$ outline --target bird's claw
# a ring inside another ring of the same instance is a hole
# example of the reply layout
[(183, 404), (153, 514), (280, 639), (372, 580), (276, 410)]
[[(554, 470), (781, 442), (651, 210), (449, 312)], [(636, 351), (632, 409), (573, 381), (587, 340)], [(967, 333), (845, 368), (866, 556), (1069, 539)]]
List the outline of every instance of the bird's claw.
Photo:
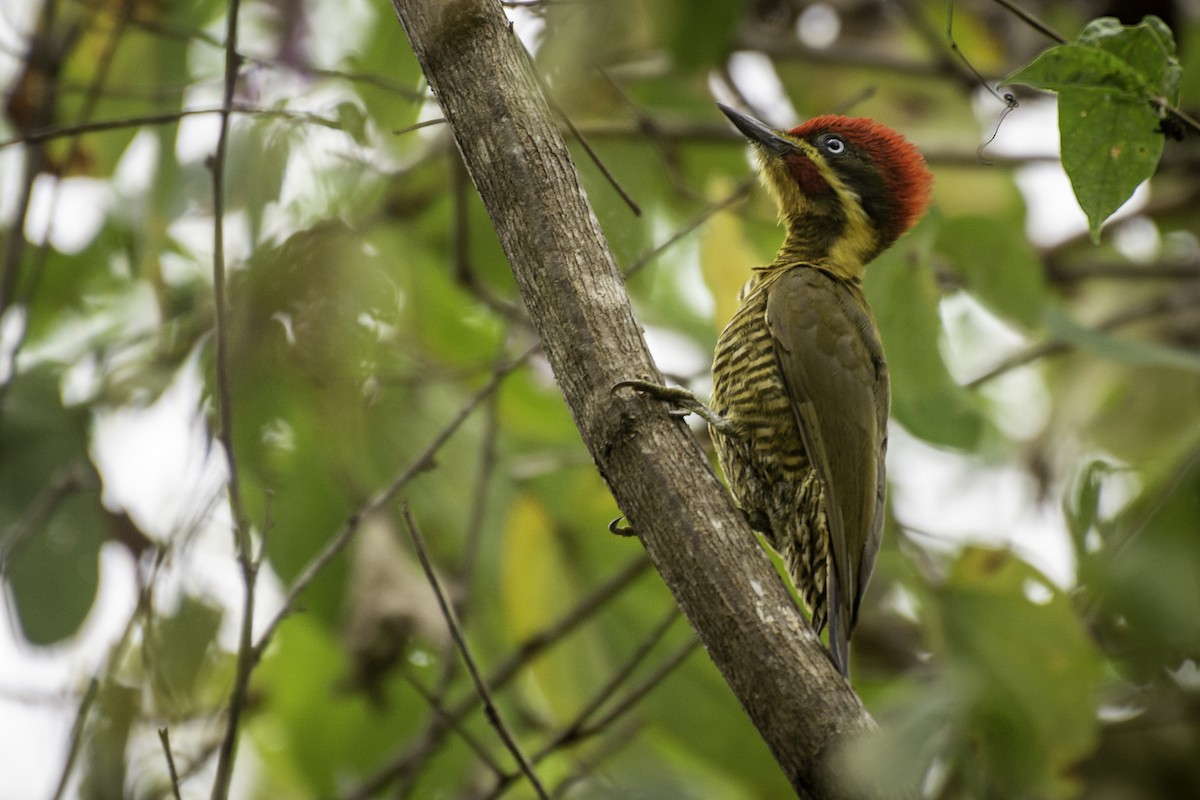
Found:
[(623, 524), (626, 519), (622, 516), (618, 516), (610, 522), (607, 529), (611, 534), (623, 537), (631, 537), (637, 535), (635, 530), (627, 524)]
[(704, 419), (713, 429), (725, 434), (733, 434), (733, 423), (703, 403), (689, 390), (679, 387), (671, 387), (636, 379), (622, 380), (612, 386), (612, 392), (622, 388), (629, 388), (657, 400), (670, 404), (669, 415), (681, 418), (694, 413)]

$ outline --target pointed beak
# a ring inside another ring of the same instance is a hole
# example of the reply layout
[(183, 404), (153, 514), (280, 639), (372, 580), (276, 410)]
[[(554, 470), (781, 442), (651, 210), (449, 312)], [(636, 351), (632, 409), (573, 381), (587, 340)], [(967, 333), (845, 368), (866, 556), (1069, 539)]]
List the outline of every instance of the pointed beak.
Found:
[(723, 104), (717, 103), (720, 109), (742, 133), (754, 143), (776, 156), (781, 156), (796, 151), (796, 145), (780, 135), (770, 127), (756, 118), (749, 116)]

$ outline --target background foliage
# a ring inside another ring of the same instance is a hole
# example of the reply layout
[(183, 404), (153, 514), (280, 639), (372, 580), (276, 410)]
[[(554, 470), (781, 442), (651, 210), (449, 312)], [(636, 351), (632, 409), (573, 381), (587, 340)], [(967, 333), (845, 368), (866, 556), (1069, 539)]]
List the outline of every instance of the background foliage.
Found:
[[(201, 796), (212, 784), (238, 662), (243, 590), (231, 533), (227, 468), (236, 466), (246, 529), (262, 553), (254, 642), (262, 648), (244, 703), (235, 794), (248, 797), (533, 797), (481, 708), (398, 512), (406, 501), (503, 718), (554, 794), (572, 797), (786, 797), (787, 784), (632, 541), (605, 532), (617, 512), (587, 456), (524, 319), (508, 269), (389, 6), (375, 1), (249, 0), (240, 7), (240, 70), (224, 167), (232, 453), (213, 440), (219, 396), (214, 360), (212, 160), (225, 64), (226, 5), (125, 0), (46, 0), (4, 15), (3, 267), (0, 282), (0, 552), (12, 634), (23, 657), (70, 658), (88, 624), (107, 630), (104, 647), (49, 696), (6, 684), (5, 702), (53, 715), (64, 740), (21, 769), (46, 792), (89, 797), (167, 797), (172, 787), (158, 731), (167, 730), (184, 796)], [(742, 101), (779, 125), (832, 110), (877, 117), (920, 144), (937, 175), (936, 211), (869, 271), (868, 286), (894, 376), (893, 512), (855, 646), (854, 684), (883, 728), (856, 756), (855, 772), (939, 798), (1200, 797), (1200, 138), (1167, 109), (1197, 105), (1196, 8), (1132, 3), (1162, 21), (1087, 24), (1120, 8), (1098, 3), (1025, 3), (1064, 39), (1058, 43), (1001, 4), (979, 1), (945, 2), (542, 1), (509, 7), (557, 106), (579, 131), (574, 153), (660, 363), (679, 380), (706, 390), (708, 354), (750, 265), (771, 258), (780, 238), (768, 198), (749, 184), (745, 147), (716, 111), (713, 97)], [(990, 81), (1029, 85), (1058, 92), (1064, 161), (1098, 242), (1048, 194), (1055, 131), (1045, 98), (1019, 87), (997, 144), (977, 153), (1003, 109), (951, 45)], [(1016, 477), (1019, 511), (991, 520), (985, 491), (953, 498), (978, 475)], [(1150, 188), (1120, 220), (1098, 226), (1151, 173)], [(1058, 535), (1060, 558), (1049, 565), (1025, 544)], [(1066, 111), (1105, 109), (1099, 131)], [(1069, 220), (1053, 240), (1040, 235), (1046, 215)], [(157, 433), (165, 416), (183, 438)]]

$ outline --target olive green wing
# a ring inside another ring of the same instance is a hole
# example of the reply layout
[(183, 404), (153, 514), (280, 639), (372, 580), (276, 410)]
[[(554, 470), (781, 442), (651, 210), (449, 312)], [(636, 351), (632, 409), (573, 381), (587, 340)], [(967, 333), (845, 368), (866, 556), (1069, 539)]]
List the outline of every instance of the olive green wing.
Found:
[(810, 461), (823, 485), (830, 540), (828, 598), (830, 642), (835, 662), (845, 675), (848, 671), (848, 643), (879, 544), (883, 513), (884, 464), (888, 395), (886, 367), (877, 334), (861, 294), (816, 267), (796, 267), (781, 276), (770, 289), (766, 313), (775, 353)]

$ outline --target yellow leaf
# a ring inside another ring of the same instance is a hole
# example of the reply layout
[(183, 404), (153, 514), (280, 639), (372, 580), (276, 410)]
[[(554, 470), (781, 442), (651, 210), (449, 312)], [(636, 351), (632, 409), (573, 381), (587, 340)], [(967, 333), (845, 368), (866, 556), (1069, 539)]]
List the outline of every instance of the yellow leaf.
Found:
[[(502, 566), (502, 605), (507, 621), (505, 629), (512, 633), (516, 642), (543, 631), (573, 603), (578, 594), (573, 572), (562, 551), (554, 519), (546, 508), (533, 496), (526, 494), (515, 500), (506, 524)], [(546, 712), (562, 718), (577, 706), (578, 698), (586, 694), (588, 670), (580, 657), (579, 641), (557, 646), (533, 662), (529, 671), (547, 706)]]
[[(740, 216), (728, 208), (715, 214), (705, 227), (700, 248), (701, 269), (705, 281), (715, 301), (714, 324), (718, 331), (722, 330), (737, 308), (737, 298), (742, 287), (750, 276), (752, 267), (759, 264), (761, 259), (746, 240)], [(711, 198), (726, 197), (733, 191), (733, 183), (725, 179), (717, 179), (710, 183), (708, 194)]]

